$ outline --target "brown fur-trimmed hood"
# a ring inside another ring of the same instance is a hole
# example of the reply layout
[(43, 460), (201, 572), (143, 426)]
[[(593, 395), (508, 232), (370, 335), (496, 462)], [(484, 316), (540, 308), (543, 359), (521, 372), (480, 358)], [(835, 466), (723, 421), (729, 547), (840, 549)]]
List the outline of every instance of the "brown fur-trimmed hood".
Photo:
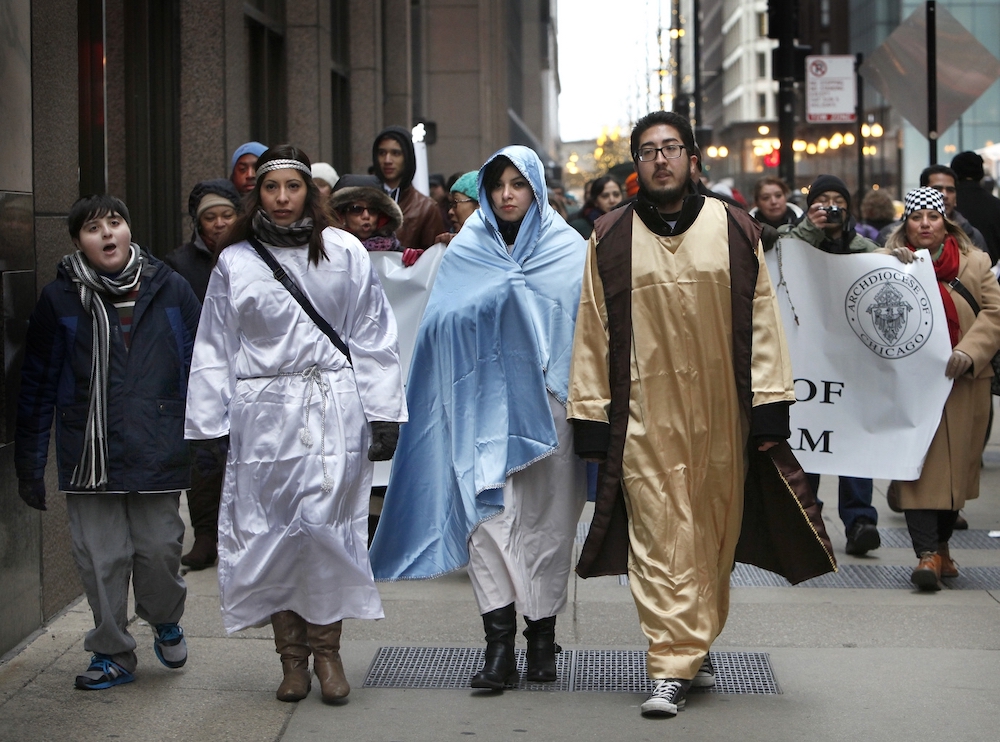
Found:
[(381, 216), (375, 235), (388, 237), (397, 231), (403, 224), (403, 214), (399, 206), (382, 188), (378, 180), (372, 176), (359, 176), (348, 174), (340, 179), (330, 199), (330, 205), (338, 222), (343, 223), (338, 210), (355, 201), (363, 201), (378, 210)]

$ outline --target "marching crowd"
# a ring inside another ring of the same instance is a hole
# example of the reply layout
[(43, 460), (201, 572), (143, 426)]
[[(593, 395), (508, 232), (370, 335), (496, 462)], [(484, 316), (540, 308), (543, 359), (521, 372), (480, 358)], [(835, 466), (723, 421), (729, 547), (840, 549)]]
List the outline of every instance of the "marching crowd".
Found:
[[(471, 687), (499, 691), (519, 680), (514, 651), (519, 615), (524, 619), (529, 682), (556, 681), (556, 617), (565, 610), (573, 544), (587, 494), (587, 466), (596, 471), (594, 516), (576, 570), (582, 576), (627, 574), (648, 648), (647, 672), (655, 687), (640, 709), (646, 716), (674, 716), (690, 689), (715, 684), (709, 649), (726, 624), (733, 561), (749, 562), (799, 582), (837, 568), (816, 495), (820, 476), (803, 473), (788, 444), (793, 374), (764, 252), (786, 235), (838, 256), (883, 250), (906, 264), (925, 248), (933, 260), (953, 350), (944, 372), (954, 383), (919, 481), (892, 483), (896, 506), (904, 512), (918, 561), (911, 581), (924, 591), (959, 573), (947, 547), (965, 501), (978, 496), (979, 460), (991, 420), (991, 360), (1000, 348), (1000, 285), (991, 269), (1000, 253), (1000, 202), (978, 187), (983, 161), (972, 152), (928, 169), (904, 200), (900, 222), (879, 192), (864, 197), (857, 215), (847, 185), (832, 175), (817, 177), (800, 209), (780, 178), (760, 179), (749, 214), (738, 193), (715, 194), (702, 179), (700, 152), (687, 119), (661, 110), (639, 119), (630, 138), (634, 172), (623, 184), (606, 175), (589, 184), (582, 209), (572, 215), (535, 152), (521, 145), (501, 148), (476, 171), (430, 177), (430, 197), (413, 187), (418, 162), (407, 130), (389, 126), (373, 141), (371, 173), (342, 175), (293, 146), (246, 143), (233, 152), (229, 178), (199, 182), (190, 193), (191, 240), (161, 260), (133, 242), (127, 205), (109, 194), (84, 197), (71, 207), (67, 225), (76, 250), (60, 262), (55, 280), (44, 288), (29, 323), (17, 416), (16, 463), (21, 498), (33, 508), (46, 509), (44, 473), (54, 420), (59, 488), (66, 493), (72, 550), (95, 621), (84, 647), (94, 655), (75, 687), (98, 691), (136, 679), (136, 641), (127, 628), (127, 590), (132, 580), (136, 613), (153, 627), (155, 656), (170, 669), (188, 661), (181, 621), (187, 590), (179, 568), (218, 568), (222, 615), (227, 632), (271, 624), (282, 668), (278, 700), (301, 701), (317, 677), (324, 702), (337, 702), (350, 692), (339, 655), (343, 618), (383, 618), (376, 580), (427, 579), (467, 567), (485, 632), (486, 652)], [(401, 366), (396, 321), (368, 252), (393, 250), (410, 267), (434, 244), (447, 245), (415, 341), (408, 383)], [(851, 555), (880, 547), (872, 481), (844, 476), (839, 481), (839, 509)], [(374, 461), (394, 462), (370, 552), (368, 511)], [(195, 545), (182, 556), (181, 490), (187, 490)]]

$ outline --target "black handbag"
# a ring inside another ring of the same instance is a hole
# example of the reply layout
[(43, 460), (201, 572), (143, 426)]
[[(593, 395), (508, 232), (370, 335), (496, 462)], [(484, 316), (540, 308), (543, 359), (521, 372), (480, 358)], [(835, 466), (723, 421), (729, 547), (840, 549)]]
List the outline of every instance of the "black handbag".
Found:
[[(977, 316), (980, 312), (981, 308), (969, 290), (961, 282), (956, 276), (948, 284), (953, 290), (962, 296), (972, 309)], [(991, 365), (994, 371), (994, 375), (991, 381), (991, 391), (993, 395), (1000, 396), (1000, 351), (991, 358)]]
[(306, 313), (320, 329), (347, 358), (348, 363), (351, 363), (351, 355), (348, 347), (333, 328), (317, 311), (308, 298), (287, 274), (269, 251), (254, 237), (250, 236), (248, 241), (262, 259), (272, 271), (274, 276), (289, 292)]

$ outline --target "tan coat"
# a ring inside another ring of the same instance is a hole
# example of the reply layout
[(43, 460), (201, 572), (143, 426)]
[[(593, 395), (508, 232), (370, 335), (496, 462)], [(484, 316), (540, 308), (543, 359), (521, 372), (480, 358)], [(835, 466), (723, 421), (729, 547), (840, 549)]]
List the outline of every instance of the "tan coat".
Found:
[(960, 510), (966, 501), (979, 497), (981, 458), (989, 416), (992, 369), (990, 361), (1000, 347), (1000, 285), (990, 269), (990, 255), (973, 249), (967, 254), (961, 254), (958, 278), (980, 304), (981, 311), (977, 318), (965, 298), (949, 288), (958, 313), (962, 336), (955, 349), (967, 353), (973, 360), (973, 369), (956, 380), (944, 408), (940, 424), (930, 445), (920, 479), (912, 482), (898, 482), (901, 508), (909, 509)]

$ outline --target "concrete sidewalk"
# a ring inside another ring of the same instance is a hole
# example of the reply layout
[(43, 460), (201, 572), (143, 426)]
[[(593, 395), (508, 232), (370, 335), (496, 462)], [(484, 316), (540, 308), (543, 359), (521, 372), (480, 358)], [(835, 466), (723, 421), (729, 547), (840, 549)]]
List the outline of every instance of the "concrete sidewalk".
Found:
[[(353, 691), (343, 706), (322, 705), (315, 683), (311, 697), (297, 704), (280, 703), (273, 697), (282, 672), (268, 628), (225, 637), (219, 611), (215, 570), (187, 574), (189, 593), (184, 625), (191, 658), (182, 670), (167, 670), (153, 656), (151, 629), (136, 619), (131, 628), (140, 643), (137, 682), (103, 691), (74, 691), (73, 680), (89, 661), (81, 645), (92, 620), (86, 601), (76, 603), (0, 664), (0, 740), (186, 740), (212, 742), (392, 741), (491, 740), (722, 740), (995, 740), (1000, 734), (1000, 590), (949, 590), (923, 595), (907, 589), (734, 588), (729, 622), (713, 651), (767, 652), (781, 695), (690, 695), (687, 709), (674, 719), (645, 720), (637, 713), (642, 694), (509, 691), (497, 696), (464, 690), (365, 689), (361, 686), (379, 646), (481, 646), (483, 629), (465, 573), (431, 581), (380, 585), (387, 618), (379, 622), (346, 621), (343, 656)], [(644, 649), (630, 592), (614, 578), (572, 579), (569, 608), (557, 624), (557, 638), (565, 648)], [(822, 478), (827, 524), (841, 564), (914, 566), (915, 559), (910, 549), (884, 547), (865, 559), (845, 556), (843, 527), (836, 515), (836, 477)], [(981, 497), (964, 510), (972, 529), (1000, 529), (1000, 447), (992, 443), (987, 452)], [(952, 549), (961, 567), (1000, 567), (1000, 549)], [(903, 516), (890, 512), (884, 501), (885, 482), (875, 482), (881, 528), (904, 528)]]

